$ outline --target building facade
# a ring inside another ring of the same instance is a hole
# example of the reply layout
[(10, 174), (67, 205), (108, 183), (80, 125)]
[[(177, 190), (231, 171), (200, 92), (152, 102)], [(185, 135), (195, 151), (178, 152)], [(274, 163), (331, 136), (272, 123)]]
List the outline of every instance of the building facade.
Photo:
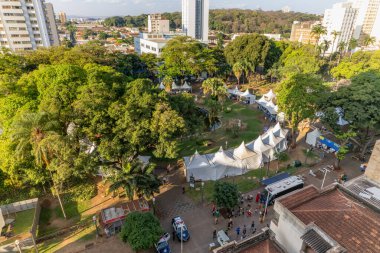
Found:
[(368, 36), (375, 37), (378, 43), (380, 40), (380, 0), (350, 0), (354, 7), (358, 9), (358, 12), (353, 33), (353, 37), (361, 42)]
[[(320, 43), (321, 43), (325, 40), (330, 41), (331, 45), (327, 51), (327, 53), (333, 53), (338, 51), (338, 45), (342, 42), (348, 44), (352, 37), (358, 12), (358, 10), (352, 2), (347, 2), (341, 3), (334, 4), (332, 8), (325, 11), (324, 17), (322, 25), (327, 29), (326, 35), (322, 36)], [(335, 31), (339, 33), (339, 35), (334, 35)]]
[(59, 12), (58, 14), (58, 18), (61, 24), (65, 24), (67, 21), (67, 17), (65, 12)]
[(140, 55), (145, 53), (149, 53), (154, 54), (157, 56), (161, 55), (163, 49), (166, 45), (169, 40), (176, 36), (184, 35), (185, 34), (175, 33), (140, 33), (140, 35), (139, 36), (134, 38), (134, 42), (135, 52)]
[(208, 42), (209, 23), (209, 0), (182, 0), (182, 30), (186, 35), (206, 43)]
[(169, 33), (170, 29), (170, 21), (168, 20), (163, 20), (161, 16), (161, 14), (150, 14), (152, 15), (148, 15), (148, 32), (151, 33)]
[(47, 4), (44, 0), (0, 0), (0, 46), (7, 48), (13, 51), (17, 51), (34, 50), (40, 47), (46, 47), (59, 45), (59, 40), (54, 15), (53, 7), (51, 4)]
[(317, 21), (305, 21), (307, 22), (294, 21), (292, 27), (290, 39), (290, 41), (299, 42), (305, 44), (311, 44), (315, 45), (317, 43), (316, 38), (312, 33), (312, 30), (314, 26), (321, 24), (321, 22)]

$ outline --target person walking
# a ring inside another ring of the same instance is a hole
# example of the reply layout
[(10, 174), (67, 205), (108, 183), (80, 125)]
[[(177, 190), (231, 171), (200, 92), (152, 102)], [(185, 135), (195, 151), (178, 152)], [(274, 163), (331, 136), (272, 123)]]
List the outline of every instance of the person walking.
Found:
[(260, 197), (260, 192), (258, 192), (256, 196), (256, 200), (255, 198), (256, 203), (259, 203)]
[(215, 213), (214, 217), (215, 215), (214, 221), (215, 225), (218, 224), (218, 220), (220, 216), (220, 212), (218, 208), (215, 212)]
[(242, 233), (243, 234), (243, 238), (247, 237), (246, 236), (247, 231), (246, 226), (247, 225), (244, 225)]
[(216, 228), (213, 232), (213, 239), (215, 240), (217, 237), (217, 233)]
[(252, 233), (255, 227), (255, 224), (254, 219), (251, 224), (251, 231)]
[(186, 192), (184, 185), (182, 188), (182, 193), (185, 194), (185, 190)]
[(238, 239), (239, 238), (240, 232), (240, 228), (239, 225), (236, 229), (236, 233)]

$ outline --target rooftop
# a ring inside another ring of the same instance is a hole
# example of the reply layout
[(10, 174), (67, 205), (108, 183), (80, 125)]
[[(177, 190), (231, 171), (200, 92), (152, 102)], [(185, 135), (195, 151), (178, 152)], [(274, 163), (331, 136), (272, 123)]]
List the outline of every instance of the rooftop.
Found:
[(273, 241), (268, 238), (268, 239), (265, 240), (259, 243), (240, 252), (238, 253), (283, 253)]
[(283, 198), (279, 199), (280, 203), (288, 209), (301, 221), (306, 225), (314, 223), (317, 226), (330, 237), (350, 252), (363, 252), (364, 248), (367, 252), (380, 252), (380, 243), (379, 239), (380, 233), (380, 214), (351, 197), (337, 187), (328, 190), (321, 193), (313, 186), (309, 186)]

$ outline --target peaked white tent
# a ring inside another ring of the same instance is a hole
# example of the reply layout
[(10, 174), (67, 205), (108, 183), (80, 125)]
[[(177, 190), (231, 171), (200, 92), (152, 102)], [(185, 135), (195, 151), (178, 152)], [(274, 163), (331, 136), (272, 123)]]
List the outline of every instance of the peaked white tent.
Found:
[(195, 180), (217, 180), (226, 176), (232, 176), (241, 175), (247, 172), (247, 171), (261, 168), (264, 162), (277, 159), (275, 153), (285, 151), (287, 148), (287, 138), (288, 130), (281, 128), (280, 123), (269, 129), (264, 135), (260, 136), (255, 140), (247, 144), (247, 145), (243, 142), (239, 147), (225, 151), (221, 147), (218, 152), (212, 154), (200, 155), (197, 151), (192, 157), (184, 157), (186, 179), (190, 181), (190, 176), (194, 176)]
[(315, 147), (317, 142), (317, 140), (321, 135), (322, 137), (322, 134), (317, 127), (314, 131), (308, 133), (306, 137), (306, 143), (310, 145)]
[(266, 101), (272, 101), (275, 97), (276, 99), (276, 96), (272, 89), (267, 93), (262, 96), (264, 97)]
[(159, 86), (159, 89), (164, 90), (165, 88), (165, 86), (162, 81)]
[(180, 87), (178, 86), (177, 85), (173, 80), (172, 86), (172, 90), (180, 90)]
[(191, 91), (192, 89), (191, 85), (190, 87), (189, 84), (185, 81), (184, 85), (180, 88), (183, 90), (186, 90)]

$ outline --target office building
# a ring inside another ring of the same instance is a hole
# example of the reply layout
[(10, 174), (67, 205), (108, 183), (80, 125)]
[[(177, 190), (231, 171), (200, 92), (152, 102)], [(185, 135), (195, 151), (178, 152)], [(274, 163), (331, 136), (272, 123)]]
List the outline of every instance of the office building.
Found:
[(134, 40), (135, 52), (140, 55), (145, 53), (149, 53), (154, 54), (157, 56), (161, 55), (163, 49), (169, 40), (176, 36), (184, 35), (185, 34), (173, 33), (140, 33), (140, 35), (139, 36), (134, 38)]
[(312, 34), (312, 30), (314, 26), (321, 24), (321, 22), (317, 21), (305, 21), (307, 22), (294, 21), (292, 27), (290, 39), (290, 41), (299, 42), (305, 44), (311, 44), (315, 45), (317, 42), (316, 38), (317, 37)]
[(152, 15), (148, 15), (148, 32), (151, 33), (169, 33), (170, 27), (170, 21), (168, 20), (164, 20), (161, 18), (161, 14), (150, 14)]
[[(327, 53), (332, 53), (338, 51), (338, 45), (343, 41), (347, 46), (352, 37), (358, 11), (352, 2), (346, 2), (342, 3), (338, 3), (334, 4), (332, 8), (326, 10), (324, 16), (322, 24), (327, 30), (327, 34), (322, 36), (319, 44), (326, 40), (331, 42), (330, 48), (327, 51)], [(339, 32), (339, 35), (334, 35), (335, 32)]]
[(206, 43), (208, 42), (209, 23), (209, 0), (182, 0), (182, 30), (186, 35)]
[(67, 21), (67, 17), (65, 12), (59, 12), (58, 14), (58, 18), (61, 24), (65, 24)]
[(38, 48), (59, 45), (58, 35), (54, 15), (53, 7), (51, 4), (47, 4), (44, 0), (11, 0), (13, 1), (0, 0), (0, 46), (15, 51), (33, 50)]

